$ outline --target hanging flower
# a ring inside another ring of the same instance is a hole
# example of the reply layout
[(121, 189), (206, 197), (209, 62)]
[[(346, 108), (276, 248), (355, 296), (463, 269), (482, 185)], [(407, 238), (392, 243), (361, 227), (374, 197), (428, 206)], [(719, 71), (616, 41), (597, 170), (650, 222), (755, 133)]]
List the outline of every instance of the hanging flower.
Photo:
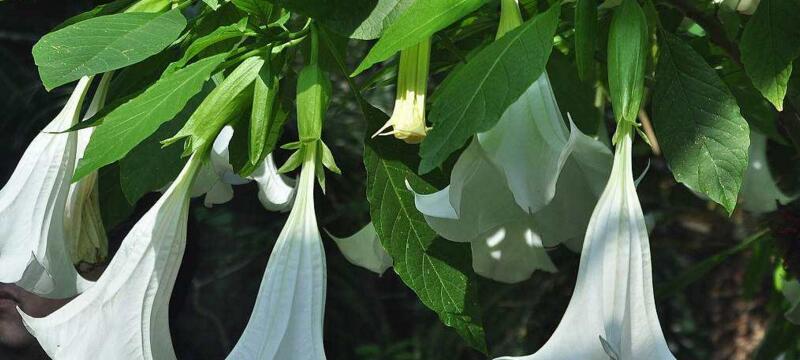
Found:
[(9, 180), (0, 192), (0, 281), (4, 283), (15, 283), (26, 290), (49, 298), (63, 298), (73, 296), (91, 286), (91, 282), (84, 280), (77, 272), (72, 264), (67, 246), (64, 224), (64, 214), (70, 183), (70, 179), (75, 162), (77, 136), (75, 132), (59, 133), (77, 124), (82, 104), (91, 83), (91, 77), (82, 77), (62, 110), (29, 145)]
[(744, 178), (741, 191), (742, 204), (744, 209), (753, 213), (759, 214), (776, 211), (778, 203), (785, 205), (792, 201), (797, 196), (788, 196), (778, 187), (770, 171), (767, 158), (767, 140), (765, 136), (751, 130), (750, 137), (749, 162)]
[(252, 180), (257, 182), (259, 190), (258, 197), (260, 202), (269, 211), (287, 211), (290, 207), (295, 193), (294, 180), (278, 173), (271, 153), (267, 155), (260, 165), (247, 179), (236, 174), (229, 160), (229, 145), (234, 133), (233, 126), (226, 125), (220, 132), (213, 144), (209, 162), (203, 165), (192, 188), (192, 197), (205, 195), (204, 202), (205, 207), (211, 207), (216, 204), (228, 203), (234, 196), (232, 185), (240, 185), (248, 183)]
[(193, 178), (203, 160), (199, 152), (193, 155), (177, 178), (156, 203), (134, 226), (124, 239), (121, 246), (95, 285), (60, 309), (43, 318), (34, 318), (20, 311), (26, 326), (50, 357), (61, 360), (108, 359), (175, 359), (168, 323), (168, 305), (185, 247), (189, 201), (189, 192)]
[[(372, 136), (385, 135), (392, 135), (410, 144), (420, 143), (425, 138), (427, 131), (425, 116), (425, 103), (429, 66), (431, 42), (429, 38), (417, 44), (401, 51), (397, 79), (397, 91), (395, 105), (391, 118)], [(389, 127), (393, 127), (391, 131), (385, 132)]]
[(571, 300), (561, 321), (551, 338), (534, 354), (521, 357), (502, 357), (506, 360), (563, 359), (674, 359), (662, 334), (655, 306), (650, 261), (649, 243), (645, 221), (633, 181), (631, 152), (632, 142), (632, 130), (627, 128), (617, 147), (610, 179), (591, 217), (584, 241), (577, 281)]
[[(64, 215), (66, 238), (70, 255), (73, 263), (77, 264), (81, 262), (92, 263), (98, 263), (104, 260), (108, 254), (108, 242), (106, 232), (102, 221), (99, 204), (99, 196), (97, 182), (98, 176), (96, 170), (70, 186)], [(113, 71), (102, 76), (91, 102), (84, 116), (85, 121), (95, 115), (104, 105)], [(77, 139), (76, 162), (82, 158), (95, 127), (89, 127), (77, 131)]]
[(326, 291), (326, 266), (325, 255), (317, 225), (314, 206), (315, 167), (317, 162), (316, 147), (312, 145), (299, 150), (304, 158), (298, 185), (299, 189), (287, 221), (275, 244), (263, 277), (254, 309), (243, 334), (229, 356), (227, 360), (267, 360), (278, 359), (315, 360), (325, 359), (322, 329), (323, 325)]
[(471, 243), (474, 269), (479, 274), (498, 281), (513, 283), (528, 279), (535, 270), (556, 271), (544, 249), (563, 243), (577, 252), (592, 209), (608, 175), (611, 162), (611, 153), (605, 146), (583, 134), (574, 125), (571, 134), (567, 129), (557, 105), (547, 75), (543, 74), (506, 112), (491, 130), (478, 134), (468, 148), (461, 154), (452, 171), (450, 186), (436, 193), (427, 195), (415, 195), (416, 206), (425, 216), (427, 222), (437, 233), (450, 240)]
[(353, 235), (345, 238), (339, 238), (329, 234), (336, 243), (339, 249), (348, 261), (355, 265), (365, 268), (380, 275), (384, 273), (393, 263), (392, 259), (381, 244), (373, 224), (369, 223)]

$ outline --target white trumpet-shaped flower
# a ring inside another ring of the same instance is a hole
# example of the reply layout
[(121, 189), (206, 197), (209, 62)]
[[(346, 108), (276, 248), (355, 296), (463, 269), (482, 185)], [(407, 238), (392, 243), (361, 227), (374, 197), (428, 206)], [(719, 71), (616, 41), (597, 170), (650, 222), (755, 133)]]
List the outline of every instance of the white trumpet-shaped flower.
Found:
[(339, 238), (329, 234), (336, 243), (339, 249), (347, 260), (353, 264), (367, 269), (380, 275), (393, 265), (393, 261), (382, 245), (373, 224), (371, 222), (350, 237)]
[(783, 288), (782, 290), (784, 295), (791, 305), (790, 309), (785, 313), (786, 318), (790, 321), (795, 324), (800, 325), (800, 282), (797, 280), (785, 280), (783, 284)]
[[(100, 213), (98, 188), (97, 183), (98, 175), (95, 171), (70, 186), (64, 217), (66, 233), (66, 238), (72, 262), (76, 264), (80, 262), (97, 263), (104, 260), (108, 253), (108, 244), (107, 237)], [(104, 105), (110, 82), (113, 73), (106, 73), (102, 77), (83, 119), (88, 119), (95, 115)], [(89, 127), (77, 131), (76, 163), (82, 158), (95, 127)]]
[(176, 359), (170, 336), (168, 318), (169, 302), (185, 247), (189, 205), (189, 192), (193, 178), (203, 159), (200, 153), (195, 153), (173, 183), (155, 204), (134, 226), (124, 239), (118, 251), (94, 286), (58, 310), (43, 318), (33, 318), (21, 312), (24, 323), (50, 357), (60, 360), (109, 359), (128, 360)]
[(216, 204), (222, 204), (231, 200), (234, 194), (232, 185), (240, 185), (248, 183), (252, 180), (256, 181), (259, 189), (258, 196), (260, 202), (269, 211), (287, 211), (290, 207), (295, 194), (294, 180), (279, 173), (271, 154), (267, 155), (260, 165), (252, 173), (247, 179), (236, 174), (230, 162), (229, 155), (229, 145), (234, 133), (233, 126), (226, 125), (220, 132), (213, 144), (210, 161), (203, 166), (192, 189), (192, 197), (205, 195), (204, 202), (205, 207), (211, 207)]
[(73, 296), (91, 286), (91, 282), (84, 280), (75, 270), (67, 247), (64, 223), (64, 214), (76, 152), (77, 132), (59, 133), (70, 128), (78, 122), (80, 111), (91, 81), (91, 77), (82, 77), (62, 110), (29, 145), (6, 185), (0, 191), (0, 265), (0, 283), (14, 283), (31, 292), (51, 298), (62, 298)]
[[(401, 51), (397, 79), (397, 91), (395, 104), (391, 118), (372, 136), (385, 135), (393, 135), (397, 138), (411, 144), (419, 143), (426, 137), (427, 129), (425, 118), (425, 104), (430, 57), (431, 41), (428, 37), (419, 43)], [(391, 127), (391, 131), (385, 132)]]
[(500, 358), (507, 360), (576, 359), (593, 360), (675, 359), (668, 347), (660, 327), (654, 300), (648, 235), (643, 214), (633, 181), (631, 151), (632, 144), (631, 129), (617, 145), (611, 176), (595, 208), (586, 231), (575, 290), (565, 313), (553, 335), (536, 353), (526, 356)]
[(777, 185), (770, 171), (767, 158), (767, 141), (766, 136), (751, 130), (750, 137), (749, 162), (744, 178), (741, 191), (742, 204), (744, 209), (757, 214), (775, 211), (778, 203), (785, 205), (793, 200), (797, 196), (790, 196), (785, 194)]
[(601, 143), (584, 135), (574, 125), (571, 134), (567, 129), (557, 105), (547, 75), (543, 74), (505, 113), (491, 130), (479, 134), (460, 156), (452, 171), (450, 185), (437, 193), (415, 196), (416, 206), (425, 216), (427, 222), (437, 233), (450, 240), (471, 243), (474, 270), (483, 276), (503, 282), (516, 282), (528, 279), (535, 270), (556, 271), (555, 266), (550, 261), (545, 249), (563, 243), (576, 252), (580, 249), (581, 240), (593, 207), (609, 174), (612, 153)]
[(305, 360), (325, 360), (323, 344), (323, 326), (326, 291), (326, 264), (325, 255), (315, 215), (314, 200), (316, 153), (310, 147), (304, 151), (304, 160), (298, 184), (299, 189), (287, 221), (274, 246), (265, 271), (253, 311), (244, 332), (227, 359), (232, 360), (273, 360), (282, 359)]

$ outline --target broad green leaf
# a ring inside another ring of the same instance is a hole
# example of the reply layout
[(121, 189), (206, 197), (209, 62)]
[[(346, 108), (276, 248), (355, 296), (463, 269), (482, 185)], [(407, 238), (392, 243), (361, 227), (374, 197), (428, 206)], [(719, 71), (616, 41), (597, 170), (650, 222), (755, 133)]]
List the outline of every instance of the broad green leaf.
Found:
[(418, 43), (477, 9), (489, 0), (425, 0), (415, 2), (398, 17), (384, 32), (380, 39), (372, 48), (352, 75), (357, 75), (373, 65), (389, 58), (400, 51)]
[(595, 70), (595, 61), (594, 57), (597, 37), (599, 32), (598, 12), (597, 7), (598, 7), (597, 0), (577, 0), (575, 6), (575, 55), (578, 74), (581, 80), (586, 81), (594, 78)]
[[(387, 0), (270, 0), (273, 4), (297, 13), (313, 18), (335, 32), (349, 37), (356, 33), (363, 23), (377, 12), (385, 11), (388, 7), (386, 5)], [(389, 3), (398, 0), (390, 0)]]
[(701, 193), (723, 206), (729, 213), (733, 211), (748, 161), (749, 129), (732, 94), (716, 73), (695, 50), (674, 35), (661, 31), (660, 52), (653, 98), (653, 119), (657, 137), (676, 180)]
[(246, 59), (240, 64), (206, 97), (181, 130), (171, 138), (164, 140), (162, 144), (169, 145), (181, 139), (188, 138), (185, 155), (195, 151), (213, 143), (217, 135), (224, 125), (238, 118), (245, 109), (245, 105), (251, 101), (252, 91), (252, 84), (265, 62), (262, 58), (255, 56)]
[(618, 123), (623, 121), (635, 124), (643, 97), (644, 81), (648, 45), (646, 16), (636, 0), (625, 0), (614, 12), (609, 34), (608, 49), (608, 82), (615, 118)]
[(102, 73), (132, 65), (160, 52), (177, 39), (186, 25), (186, 20), (178, 10), (173, 10), (163, 14), (143, 13), (126, 13), (97, 17), (74, 24), (44, 36), (34, 45), (33, 55), (43, 83), (48, 90), (78, 79), (84, 76)]
[(226, 53), (201, 60), (159, 80), (139, 95), (116, 108), (105, 116), (99, 119), (100, 123), (94, 131), (83, 158), (79, 162), (72, 181), (76, 181), (100, 167), (110, 164), (122, 158), (139, 143), (151, 135), (165, 122), (170, 120), (181, 111), (189, 100), (199, 92), (212, 73), (225, 58)]
[(119, 162), (119, 179), (121, 190), (128, 202), (134, 204), (145, 194), (163, 188), (176, 178), (186, 162), (182, 155), (183, 149), (179, 146), (162, 147), (161, 141), (175, 134), (186, 122), (207, 95), (213, 90), (214, 86), (212, 82), (206, 82), (202, 90), (191, 99), (175, 118), (163, 124), (151, 135), (136, 146), (123, 158)]
[(549, 10), (506, 34), (483, 49), (453, 74), (436, 91), (429, 118), (433, 123), (433, 128), (422, 143), (420, 154), (422, 158), (419, 169), (421, 173), (427, 173), (446, 160), (451, 153), (461, 148), (467, 140), (477, 133), (489, 130), (496, 124), (507, 108), (519, 98), (539, 77), (544, 70), (552, 50), (553, 38), (560, 15), (560, 7), (556, 5)]
[[(444, 324), (455, 329), (470, 346), (486, 353), (485, 336), (478, 304), (477, 281), (472, 270), (469, 244), (461, 244), (448, 241), (438, 236), (427, 224), (423, 216), (415, 207), (413, 193), (406, 188), (407, 180), (416, 191), (433, 192), (437, 189), (413, 171), (416, 166), (416, 146), (406, 144), (387, 137), (367, 138), (364, 155), (364, 161), (367, 171), (367, 197), (370, 203), (370, 214), (377, 233), (383, 246), (394, 261), (394, 270), (407, 286), (411, 288), (425, 305), (437, 313)], [(389, 119), (379, 110), (368, 105), (364, 110), (368, 121), (367, 134), (371, 134)]]
[(134, 210), (134, 205), (127, 200), (120, 186), (120, 173), (118, 164), (111, 164), (98, 170), (98, 193), (101, 216), (102, 221), (106, 229), (112, 229), (130, 216)]
[(219, 9), (220, 5), (219, 0), (202, 0), (205, 4), (209, 6), (212, 10), (216, 10)]
[(762, 0), (753, 16), (746, 24), (740, 44), (741, 59), (746, 71), (756, 88), (780, 111), (783, 107), (783, 102), (792, 70), (792, 63), (800, 54), (800, 0)]

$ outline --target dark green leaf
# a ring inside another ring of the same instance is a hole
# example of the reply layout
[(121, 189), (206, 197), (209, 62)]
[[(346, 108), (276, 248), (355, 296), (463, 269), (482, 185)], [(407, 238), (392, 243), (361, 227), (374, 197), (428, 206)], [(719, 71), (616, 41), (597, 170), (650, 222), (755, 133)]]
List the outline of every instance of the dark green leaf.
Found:
[(368, 17), (364, 19), (358, 27), (351, 32), (350, 37), (352, 38), (366, 40), (378, 38), (383, 34), (384, 30), (400, 16), (407, 8), (413, 4), (416, 0), (378, 0), (377, 4)]
[(431, 36), (436, 32), (448, 26), (485, 4), (489, 0), (426, 0), (415, 2), (394, 21), (384, 32), (380, 39), (372, 48), (352, 75), (355, 76), (375, 64), (389, 58), (401, 50), (417, 44)]
[(712, 68), (687, 44), (672, 34), (661, 32), (660, 51), (653, 101), (653, 122), (659, 141), (676, 180), (720, 203), (730, 213), (734, 210), (743, 175), (748, 163), (749, 129), (732, 94)]
[(634, 124), (637, 118), (644, 92), (644, 79), (647, 57), (648, 42), (647, 33), (648, 29), (645, 14), (636, 0), (624, 0), (614, 12), (609, 34), (608, 51), (608, 80), (613, 109), (617, 122), (625, 121)]
[(421, 154), (420, 172), (427, 173), (446, 160), (451, 153), (461, 148), (467, 140), (477, 133), (491, 129), (509, 106), (517, 100), (540, 76), (544, 70), (552, 50), (553, 38), (559, 18), (560, 7), (556, 5), (549, 10), (508, 33), (483, 49), (470, 60), (437, 89), (429, 118), (433, 123), (433, 128), (422, 143)]
[(792, 70), (792, 61), (800, 55), (800, 0), (762, 0), (753, 16), (746, 24), (740, 44), (741, 59), (746, 71), (756, 88), (780, 111), (783, 107), (783, 100), (787, 90), (787, 86)]
[(597, 0), (577, 0), (575, 7), (575, 55), (579, 78), (584, 81), (590, 80), (594, 78), (595, 70), (595, 61), (594, 56), (596, 45), (596, 38), (599, 31), (599, 27), (597, 5)]
[(602, 117), (602, 112), (595, 104), (595, 88), (590, 81), (581, 81), (578, 76), (578, 70), (568, 57), (556, 51), (551, 56), (547, 69), (559, 108), (565, 120), (571, 117), (577, 127), (585, 134), (593, 135), (597, 133)]
[(75, 181), (103, 166), (119, 160), (138, 144), (151, 135), (165, 122), (171, 119), (180, 112), (191, 98), (198, 93), (211, 74), (227, 56), (223, 54), (201, 60), (159, 80), (139, 95), (118, 107), (99, 120), (101, 122), (94, 131), (83, 158), (79, 161), (73, 180)]
[[(367, 196), (370, 203), (371, 218), (382, 244), (394, 261), (394, 270), (400, 277), (417, 295), (425, 305), (437, 313), (444, 324), (454, 328), (469, 345), (486, 353), (485, 336), (478, 304), (477, 283), (472, 270), (469, 245), (451, 242), (439, 237), (427, 224), (423, 216), (415, 207), (413, 194), (405, 187), (406, 180), (418, 191), (433, 192), (437, 189), (413, 171), (416, 166), (416, 146), (408, 145), (387, 137), (367, 138), (364, 156), (364, 160), (367, 171)], [(367, 105), (365, 112), (368, 122), (367, 134), (371, 134), (389, 118), (380, 111)]]
[(141, 13), (124, 13), (93, 18), (45, 35), (34, 45), (33, 55), (43, 83), (48, 90), (81, 78), (83, 76), (98, 74), (132, 65), (160, 52), (176, 40), (186, 25), (186, 20), (178, 10), (173, 10), (163, 14)]
[(262, 0), (232, 0), (233, 5), (241, 10), (262, 20), (266, 20), (270, 18), (273, 10), (273, 6), (269, 2)]

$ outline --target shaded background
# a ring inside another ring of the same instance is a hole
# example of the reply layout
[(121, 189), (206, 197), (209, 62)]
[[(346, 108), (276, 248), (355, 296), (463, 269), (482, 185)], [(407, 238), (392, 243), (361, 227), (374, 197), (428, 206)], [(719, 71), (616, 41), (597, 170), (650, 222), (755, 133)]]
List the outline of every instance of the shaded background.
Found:
[[(673, 180), (662, 158), (652, 157), (650, 171), (639, 189), (645, 211), (656, 221), (651, 240), (658, 308), (662, 327), (675, 355), (681, 359), (750, 359), (764, 340), (788, 342), (799, 333), (797, 328), (784, 322), (776, 309), (780, 310), (780, 295), (770, 291), (775, 258), (768, 257), (769, 240), (760, 241), (753, 248), (734, 255), (686, 287), (669, 290), (670, 281), (708, 257), (734, 246), (747, 236), (765, 227), (764, 219), (752, 218), (739, 210), (729, 219), (722, 209), (699, 199)], [(207, 210), (195, 199), (190, 214), (187, 250), (171, 304), (171, 329), (179, 359), (223, 359), (243, 330), (255, 300), (270, 250), (287, 216), (265, 211), (257, 201), (255, 184), (236, 187), (234, 201)], [(325, 328), (326, 351), (329, 359), (484, 359), (482, 355), (464, 346), (456, 334), (439, 323), (434, 313), (425, 308), (390, 269), (382, 278), (346, 262), (330, 239), (324, 237), (328, 266), (328, 289)], [(0, 2), (0, 182), (5, 183), (29, 142), (58, 112), (72, 89), (68, 85), (46, 93), (40, 82), (29, 51), (38, 38), (65, 19), (94, 6), (91, 1), (31, 0)], [(550, 336), (567, 305), (577, 271), (578, 255), (556, 248), (551, 253), (561, 271), (556, 274), (536, 273), (530, 280), (511, 286), (485, 280), (480, 284), (491, 356), (532, 353)], [(321, 227), (339, 236), (352, 234), (368, 221), (361, 151), (364, 125), (342, 80), (335, 81), (334, 104), (327, 115), (326, 135), (344, 175), (329, 175), (327, 196), (317, 192), (317, 213)], [(141, 200), (132, 218), (110, 230), (111, 249), (116, 248), (129, 227), (155, 199), (153, 195)], [(390, 87), (371, 95), (377, 103), (391, 104), (394, 90)], [(638, 147), (637, 173), (642, 171), (650, 156), (649, 149)], [(797, 159), (790, 156), (777, 165), (797, 168)], [(772, 152), (793, 154), (789, 148), (776, 148)], [(792, 187), (785, 179), (778, 178), (782, 185)]]

